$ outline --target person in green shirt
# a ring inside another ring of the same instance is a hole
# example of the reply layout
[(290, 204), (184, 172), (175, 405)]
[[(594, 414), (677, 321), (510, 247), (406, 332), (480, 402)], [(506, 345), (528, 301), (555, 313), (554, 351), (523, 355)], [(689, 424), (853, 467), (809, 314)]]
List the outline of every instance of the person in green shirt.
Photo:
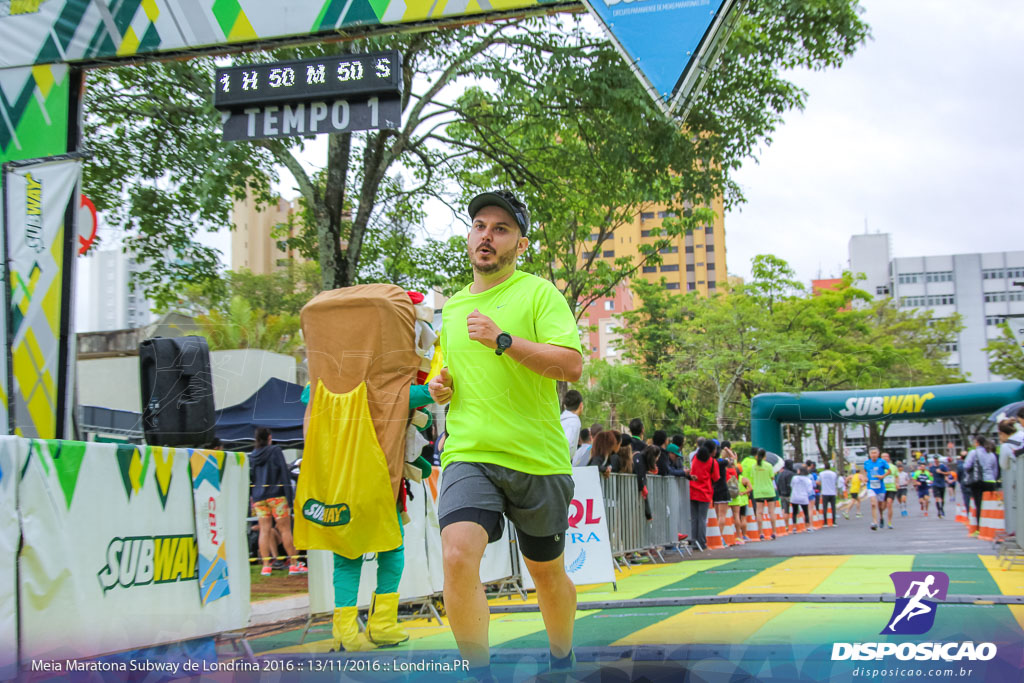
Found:
[[(766, 453), (765, 449), (754, 449), (754, 455), (749, 456), (742, 461), (741, 465), (743, 473), (750, 481), (753, 487), (752, 498), (753, 513), (760, 530), (762, 526), (763, 510), (767, 507), (772, 530), (770, 534), (770, 539), (775, 539), (774, 524), (775, 508), (778, 500), (778, 496), (773, 483), (775, 473), (773, 467), (765, 461)], [(759, 531), (760, 540), (765, 540), (764, 534)]]
[(536, 587), (549, 642), (552, 670), (570, 669), (574, 664), (572, 641), (577, 591), (565, 571), (563, 555), (573, 484), (570, 459), (561, 423), (556, 381), (577, 382), (582, 372), (582, 351), (577, 324), (565, 299), (550, 281), (516, 270), (516, 260), (528, 248), (529, 211), (511, 192), (499, 191), (480, 194), (469, 203), (468, 212), (472, 222), (466, 243), (474, 281), (446, 302), (442, 315), (441, 346), (446, 365), (428, 386), (438, 404), (450, 403), (438, 510), (444, 562), (444, 601), (451, 628), (463, 658), (468, 661), (472, 678), (490, 680), (488, 628), (490, 614), (478, 572), (486, 545), (501, 538), (505, 517), (515, 524), (519, 546)]
[[(897, 497), (897, 482), (899, 471), (897, 467), (892, 463), (889, 453), (882, 453), (882, 458), (888, 466), (888, 471), (883, 478), (883, 482), (885, 491), (884, 496), (884, 507), (888, 521), (888, 528), (893, 529), (893, 521), (894, 503)], [(881, 527), (884, 521), (880, 512), (879, 526)]]

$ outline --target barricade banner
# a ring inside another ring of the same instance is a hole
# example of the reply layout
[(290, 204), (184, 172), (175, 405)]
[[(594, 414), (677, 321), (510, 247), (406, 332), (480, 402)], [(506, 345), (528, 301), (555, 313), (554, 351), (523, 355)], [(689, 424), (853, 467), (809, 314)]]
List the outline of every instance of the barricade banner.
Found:
[(33, 440), (23, 454), (17, 495), (22, 518), (23, 547), (20, 558), (21, 660), (78, 658), (155, 645), (245, 628), (249, 615), (249, 579), (245, 523), (249, 490), (247, 459), (242, 454), (224, 454), (216, 521), (226, 546), (229, 590), (219, 599), (203, 605), (197, 592), (199, 554), (189, 466), (191, 450), (141, 446)]
[[(564, 558), (567, 574), (576, 586), (615, 582), (614, 568), (603, 495), (598, 470), (594, 467), (573, 467), (573, 476), (575, 487), (574, 496), (569, 509), (569, 528), (566, 533)], [(520, 553), (523, 585), (528, 590), (534, 588), (534, 584)]]
[(203, 606), (230, 594), (229, 574), (227, 564), (227, 550), (228, 542), (225, 532), (223, 507), (221, 503), (221, 478), (224, 466), (230, 455), (223, 452), (197, 449), (192, 451), (189, 464), (192, 486), (197, 535), (198, 565), (198, 580), (200, 599)]
[(25, 448), (26, 442), (22, 439), (7, 436), (0, 438), (0, 681), (15, 678), (17, 663), (17, 602), (16, 598), (17, 584), (16, 564), (20, 534), (18, 519), (16, 489), (17, 465), (21, 460), (20, 451)]

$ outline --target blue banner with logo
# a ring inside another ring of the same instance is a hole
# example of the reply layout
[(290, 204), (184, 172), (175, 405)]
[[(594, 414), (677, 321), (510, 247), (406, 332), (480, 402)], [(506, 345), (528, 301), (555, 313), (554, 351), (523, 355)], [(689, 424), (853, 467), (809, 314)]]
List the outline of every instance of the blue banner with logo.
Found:
[(586, 0), (588, 5), (654, 98), (667, 110), (674, 110), (680, 100), (688, 94), (697, 82), (700, 63), (714, 61), (713, 45), (728, 34), (726, 19), (733, 7), (739, 4), (733, 0)]

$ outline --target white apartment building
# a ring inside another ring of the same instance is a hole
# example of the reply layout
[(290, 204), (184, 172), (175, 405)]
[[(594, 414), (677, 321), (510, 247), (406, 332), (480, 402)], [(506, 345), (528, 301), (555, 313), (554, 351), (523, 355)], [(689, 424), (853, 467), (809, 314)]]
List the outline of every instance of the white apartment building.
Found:
[(75, 332), (90, 332), (138, 328), (153, 322), (155, 317), (151, 310), (153, 304), (142, 293), (131, 286), (132, 273), (144, 270), (144, 266), (117, 248), (98, 250), (77, 259), (75, 281)]
[[(984, 382), (1004, 379), (990, 372), (987, 355), (982, 349), (992, 340), (1003, 335), (1000, 325), (1009, 316), (1024, 315), (1024, 251), (1016, 251), (892, 258), (890, 236), (886, 234), (866, 234), (852, 236), (849, 243), (849, 263), (851, 272), (864, 274), (866, 278), (860, 287), (877, 297), (891, 296), (902, 309), (932, 309), (934, 318), (947, 318), (959, 313), (964, 328), (949, 349), (948, 366), (959, 369), (970, 381)], [(886, 446), (892, 448), (944, 453), (946, 444), (953, 440), (957, 449), (962, 448), (955, 428), (940, 421), (932, 424), (894, 423), (886, 434)], [(848, 430), (849, 444), (855, 448), (864, 441), (858, 427)]]

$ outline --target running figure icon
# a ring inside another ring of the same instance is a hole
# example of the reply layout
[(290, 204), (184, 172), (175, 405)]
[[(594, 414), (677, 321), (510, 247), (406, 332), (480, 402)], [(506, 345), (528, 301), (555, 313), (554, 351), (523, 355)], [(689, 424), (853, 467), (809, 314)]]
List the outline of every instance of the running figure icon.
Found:
[[(937, 588), (933, 591), (928, 589), (936, 582), (934, 574), (928, 574), (924, 580), (911, 582), (904, 596), (909, 599), (901, 613), (892, 620), (886, 630), (895, 633), (895, 625), (905, 617), (908, 622), (915, 617), (933, 612), (933, 607), (922, 601), (927, 598), (934, 598), (941, 591)], [(916, 589), (916, 594), (911, 595)]]

